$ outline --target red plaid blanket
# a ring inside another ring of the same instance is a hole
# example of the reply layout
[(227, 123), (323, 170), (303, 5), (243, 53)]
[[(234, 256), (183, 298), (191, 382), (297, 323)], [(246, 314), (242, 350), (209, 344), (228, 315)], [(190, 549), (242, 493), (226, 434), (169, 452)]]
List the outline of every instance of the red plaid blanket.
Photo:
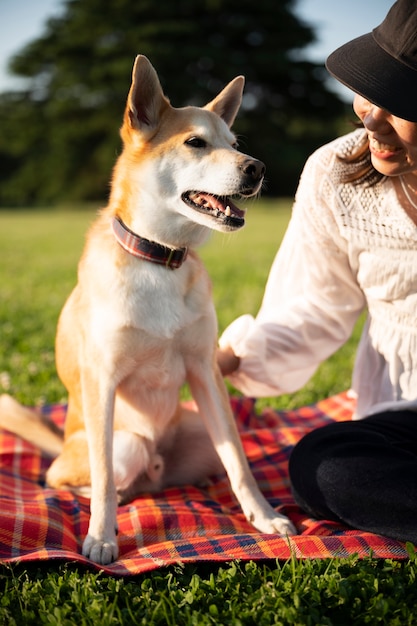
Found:
[[(144, 496), (118, 509), (120, 557), (118, 561), (101, 569), (114, 575), (131, 575), (179, 562), (279, 559), (287, 559), (293, 555), (299, 558), (344, 557), (353, 554), (396, 559), (409, 558), (403, 543), (372, 534), (350, 529), (336, 523), (309, 519), (295, 504), (290, 494), (287, 467), (290, 450), (305, 432), (335, 420), (350, 419), (354, 402), (344, 393), (292, 412), (264, 409), (260, 415), (256, 413), (254, 400), (244, 398), (230, 398), (251, 467), (262, 491), (273, 506), (290, 517), (297, 527), (300, 534), (289, 539), (259, 533), (245, 520), (225, 478), (219, 478), (206, 488), (172, 488), (154, 496)], [(89, 513), (89, 501), (65, 491), (57, 491), (44, 487), (44, 477), (49, 461), (32, 446), (0, 429), (0, 561), (4, 562), (60, 559), (93, 565), (79, 553), (87, 530)], [(43, 408), (59, 425), (65, 420), (65, 405), (55, 405)]]

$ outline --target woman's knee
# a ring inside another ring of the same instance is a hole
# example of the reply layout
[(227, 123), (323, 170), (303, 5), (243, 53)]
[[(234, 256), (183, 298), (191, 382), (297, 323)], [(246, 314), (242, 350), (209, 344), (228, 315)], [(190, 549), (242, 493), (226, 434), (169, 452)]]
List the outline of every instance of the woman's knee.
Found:
[(358, 465), (352, 461), (352, 457), (355, 453), (364, 443), (362, 434), (354, 422), (342, 422), (323, 427), (313, 431), (302, 438), (295, 447), (290, 457), (289, 470), (291, 484), (294, 496), (297, 502), (302, 508), (315, 517), (325, 517), (329, 519), (340, 519), (336, 512), (337, 507), (332, 505), (340, 498), (349, 498), (348, 493), (360, 478)]

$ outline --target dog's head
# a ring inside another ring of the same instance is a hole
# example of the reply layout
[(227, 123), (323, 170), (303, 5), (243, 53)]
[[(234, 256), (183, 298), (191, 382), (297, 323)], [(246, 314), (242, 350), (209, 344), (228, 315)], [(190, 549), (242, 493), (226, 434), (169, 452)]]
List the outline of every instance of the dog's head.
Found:
[[(115, 199), (119, 206), (129, 200), (128, 223), (143, 234), (144, 220), (148, 231), (146, 236), (163, 239), (169, 244), (168, 228), (172, 236), (176, 226), (182, 233), (194, 231), (192, 237), (203, 239), (202, 233), (196, 237), (196, 230), (205, 231), (209, 228), (224, 231), (235, 230), (243, 226), (245, 210), (237, 207), (233, 199), (255, 196), (261, 189), (265, 168), (263, 163), (239, 151), (231, 127), (241, 104), (244, 81), (242, 76), (235, 78), (208, 104), (202, 108), (191, 106), (180, 108), (172, 107), (163, 92), (156, 72), (146, 57), (140, 55), (136, 59), (121, 132), (124, 143), (124, 151), (115, 170), (118, 190), (113, 189), (114, 194), (125, 194), (123, 203)], [(164, 234), (164, 220), (167, 216), (167, 230)]]

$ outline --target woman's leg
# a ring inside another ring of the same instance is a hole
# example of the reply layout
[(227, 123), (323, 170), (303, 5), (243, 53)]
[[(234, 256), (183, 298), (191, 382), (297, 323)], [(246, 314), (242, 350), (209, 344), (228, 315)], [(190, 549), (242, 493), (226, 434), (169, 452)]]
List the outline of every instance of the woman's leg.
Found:
[(335, 423), (318, 429), (305, 436), (295, 447), (290, 459), (289, 470), (294, 496), (298, 504), (310, 515), (314, 517), (340, 521), (352, 527), (380, 534), (403, 541), (410, 541), (417, 545), (417, 411), (391, 411), (371, 416), (363, 420)]

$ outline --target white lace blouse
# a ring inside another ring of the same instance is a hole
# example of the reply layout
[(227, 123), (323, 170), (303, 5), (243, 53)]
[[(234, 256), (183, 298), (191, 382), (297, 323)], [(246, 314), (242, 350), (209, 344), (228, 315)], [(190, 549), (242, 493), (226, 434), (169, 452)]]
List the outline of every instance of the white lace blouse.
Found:
[(345, 166), (336, 159), (336, 154), (348, 154), (363, 138), (364, 130), (358, 130), (319, 149), (308, 159), (301, 178), (289, 226), (271, 269), (260, 311), (255, 319), (249, 315), (240, 316), (226, 329), (220, 339), (220, 347), (231, 346), (241, 361), (239, 370), (230, 377), (232, 384), (246, 395), (257, 397), (291, 393), (304, 385), (320, 363), (340, 347), (349, 338), (360, 312), (367, 307), (368, 316), (357, 352), (351, 387), (357, 396), (356, 419), (384, 409), (417, 408), (417, 227), (400, 205), (391, 179), (385, 179), (373, 186), (342, 184), (340, 174)]

